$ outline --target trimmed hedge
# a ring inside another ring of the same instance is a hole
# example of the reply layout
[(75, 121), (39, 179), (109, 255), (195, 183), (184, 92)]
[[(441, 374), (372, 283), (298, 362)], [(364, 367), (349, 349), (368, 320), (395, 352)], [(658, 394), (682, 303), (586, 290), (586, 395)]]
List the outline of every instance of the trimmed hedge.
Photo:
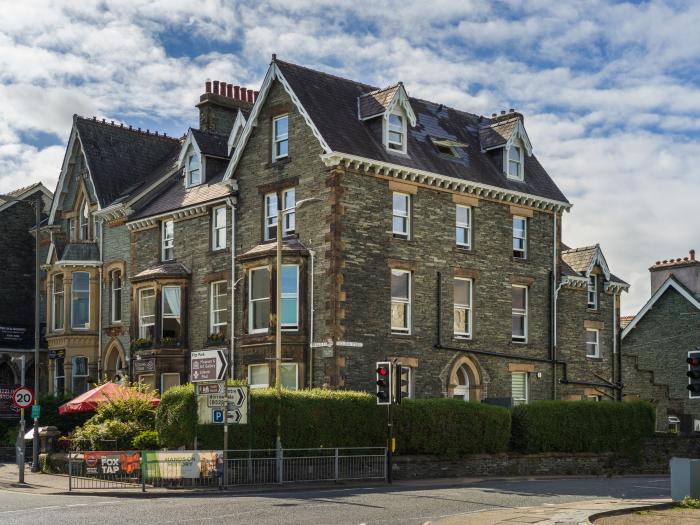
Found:
[[(251, 406), (248, 425), (229, 425), (229, 449), (258, 448), (275, 448), (278, 405), (281, 401), (281, 435), (284, 448), (295, 448), (384, 446), (386, 442), (386, 407), (376, 405), (375, 396), (362, 392), (319, 389), (296, 391), (284, 391), (280, 402), (274, 389), (252, 390)], [(453, 457), (463, 454), (486, 452), (501, 452), (506, 450), (510, 434), (510, 415), (507, 409), (449, 399), (408, 400), (396, 409), (394, 420), (399, 453), (428, 454)], [(161, 445), (168, 447), (193, 446), (196, 434), (198, 447), (205, 449), (220, 449), (223, 445), (223, 430), (221, 425), (197, 425), (195, 394), (192, 385), (184, 385), (167, 391), (163, 396), (156, 415), (156, 429)]]
[(644, 401), (622, 402), (564, 401), (540, 401), (527, 405), (516, 406), (512, 410), (512, 430), (511, 449), (524, 453), (557, 452), (615, 452), (626, 455), (635, 455), (641, 448), (641, 443), (644, 439), (653, 435), (655, 427), (655, 411), (650, 403)]

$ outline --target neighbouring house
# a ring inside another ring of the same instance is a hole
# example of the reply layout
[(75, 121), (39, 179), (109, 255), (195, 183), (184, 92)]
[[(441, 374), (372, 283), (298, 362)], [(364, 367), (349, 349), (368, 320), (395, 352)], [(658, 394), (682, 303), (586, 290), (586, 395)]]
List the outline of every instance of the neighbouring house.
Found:
[(651, 283), (651, 297), (625, 328), (622, 334), (622, 349), (625, 362), (623, 377), (626, 398), (634, 399), (639, 398), (652, 401), (657, 406), (657, 429), (664, 430), (679, 423), (681, 431), (692, 431), (700, 426), (700, 395), (688, 390), (689, 380), (687, 374), (689, 367), (686, 361), (689, 355), (700, 347), (700, 261), (696, 261), (694, 249), (686, 257), (659, 261), (649, 268)]
[[(45, 221), (52, 201), (52, 194), (41, 182), (9, 192), (6, 196), (0, 195), (0, 223), (2, 233), (0, 239), (0, 419), (19, 417), (10, 402), (12, 390), (21, 384), (23, 362), (25, 384), (34, 387), (35, 353), (35, 259), (36, 227), (35, 204), (39, 203), (41, 222)], [(41, 361), (39, 365), (41, 387), (46, 382), (45, 365), (46, 354), (44, 293), (40, 297), (40, 339)], [(46, 253), (47, 245), (45, 235), (40, 233), (40, 257)], [(45, 272), (40, 272), (40, 284), (45, 278)]]

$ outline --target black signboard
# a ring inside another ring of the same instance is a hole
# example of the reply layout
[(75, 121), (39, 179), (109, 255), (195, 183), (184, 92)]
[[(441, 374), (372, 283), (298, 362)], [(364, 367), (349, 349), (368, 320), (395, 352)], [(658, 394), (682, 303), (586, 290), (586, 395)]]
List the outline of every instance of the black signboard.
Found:
[(25, 343), (27, 339), (28, 334), (28, 330), (26, 326), (16, 326), (0, 325), (0, 342), (7, 343)]
[(155, 372), (155, 358), (150, 358), (148, 359), (142, 359), (133, 361), (134, 365), (134, 373), (138, 373)]

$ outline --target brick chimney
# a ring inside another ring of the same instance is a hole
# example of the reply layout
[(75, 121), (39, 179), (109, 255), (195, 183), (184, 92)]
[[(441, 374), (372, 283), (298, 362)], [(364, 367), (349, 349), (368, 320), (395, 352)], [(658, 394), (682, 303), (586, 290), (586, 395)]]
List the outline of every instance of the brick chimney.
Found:
[(214, 81), (206, 80), (205, 85), (205, 91), (200, 97), (200, 101), (196, 106), (199, 110), (199, 126), (201, 130), (227, 135), (230, 133), (239, 109), (251, 109), (255, 98), (247, 95), (254, 92), (243, 87), (216, 80)]
[(671, 275), (678, 281), (691, 291), (694, 295), (700, 295), (700, 261), (695, 260), (695, 250), (691, 249), (687, 257), (657, 261), (649, 270), (651, 279), (651, 294), (653, 295), (656, 291)]

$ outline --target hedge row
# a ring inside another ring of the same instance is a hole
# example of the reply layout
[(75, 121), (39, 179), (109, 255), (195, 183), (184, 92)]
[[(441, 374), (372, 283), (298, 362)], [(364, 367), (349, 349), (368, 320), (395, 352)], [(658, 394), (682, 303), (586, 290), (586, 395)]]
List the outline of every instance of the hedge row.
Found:
[[(229, 426), (229, 448), (274, 448), (277, 425), (277, 414), (281, 413), (281, 435), (284, 448), (294, 448), (383, 446), (386, 442), (386, 408), (376, 406), (375, 396), (362, 392), (316, 389), (300, 391), (284, 391), (280, 401), (274, 389), (253, 390), (248, 424)], [(398, 452), (410, 454), (432, 454), (452, 457), (473, 453), (506, 451), (510, 435), (510, 415), (507, 409), (449, 399), (408, 400), (396, 409), (394, 417)], [(223, 444), (223, 428), (219, 425), (197, 425), (195, 394), (191, 384), (168, 390), (163, 396), (156, 415), (156, 427), (161, 445), (169, 447), (192, 446), (196, 435), (198, 448), (221, 448)]]
[[(641, 440), (653, 434), (655, 415), (653, 407), (647, 402), (626, 402), (544, 401), (516, 407), (511, 410), (494, 406), (451, 399), (405, 400), (394, 412), (394, 426), (398, 453), (425, 454), (453, 457), (478, 453), (499, 453), (509, 449), (525, 453), (552, 452), (627, 452), (640, 449)], [(280, 400), (274, 389), (252, 390), (249, 424), (229, 426), (228, 449), (274, 448), (277, 428), (277, 414), (281, 413), (281, 436), (284, 448), (294, 448), (383, 446), (386, 442), (386, 407), (377, 407), (374, 395), (361, 392), (318, 389), (298, 391), (284, 391)], [(160, 445), (171, 448), (194, 445), (195, 436), (200, 449), (220, 449), (223, 445), (223, 429), (221, 425), (197, 425), (196, 399), (192, 385), (183, 385), (166, 392), (162, 397), (156, 416), (156, 428)]]
[(649, 402), (641, 401), (619, 403), (614, 402), (572, 401), (541, 401), (526, 405), (517, 406), (512, 411), (512, 431), (511, 448), (521, 453), (555, 452), (615, 452), (626, 455), (633, 454), (640, 450), (641, 442), (655, 432), (655, 410)]

